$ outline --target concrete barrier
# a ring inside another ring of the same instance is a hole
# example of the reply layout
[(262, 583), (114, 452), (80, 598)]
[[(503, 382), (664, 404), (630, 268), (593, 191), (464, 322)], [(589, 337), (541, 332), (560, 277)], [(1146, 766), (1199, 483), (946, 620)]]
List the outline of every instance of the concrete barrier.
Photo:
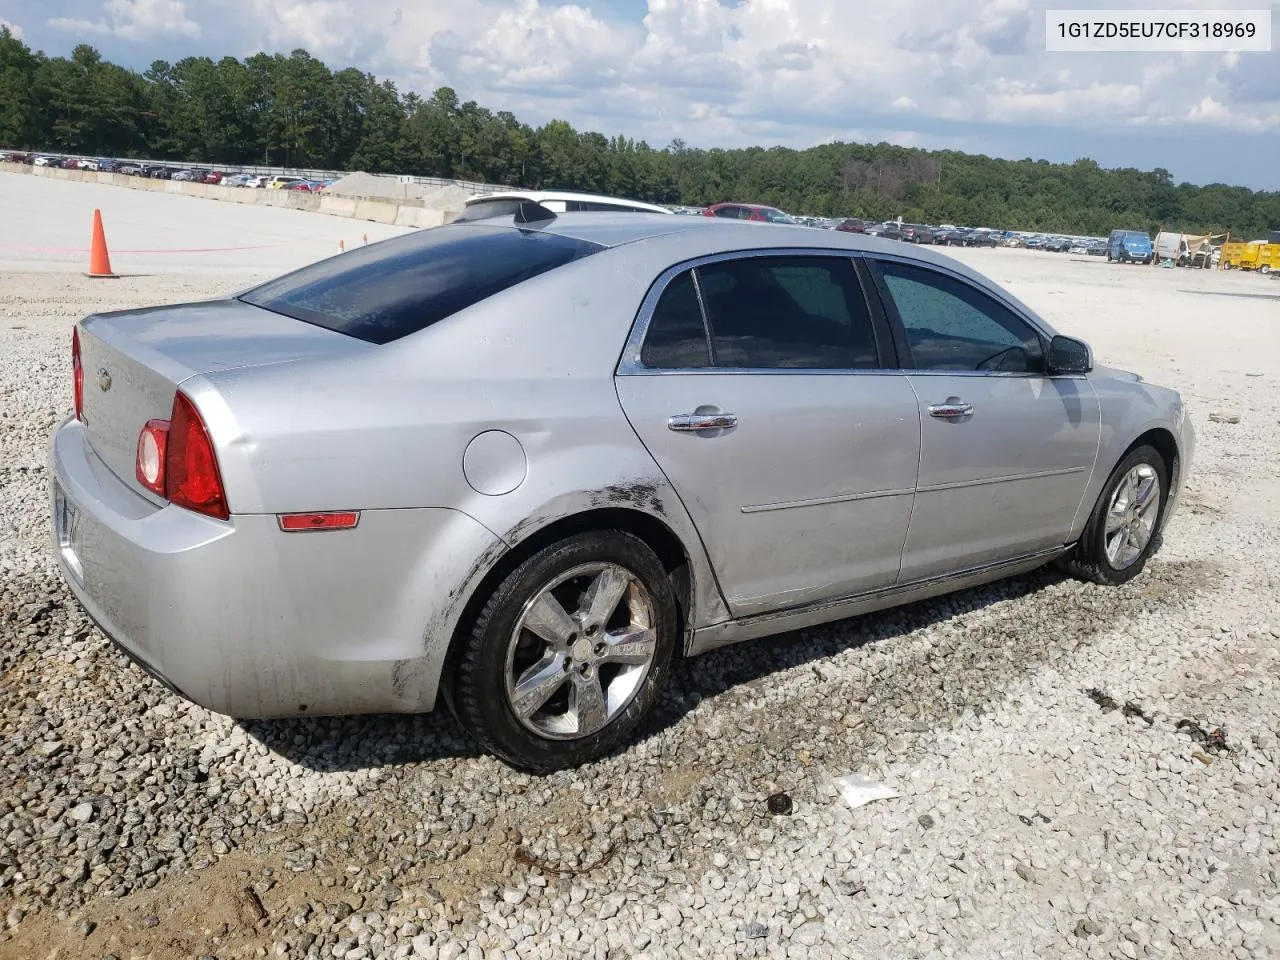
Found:
[(179, 195), (244, 204), (255, 204), (322, 213), (328, 215), (415, 228), (430, 228), (450, 222), (459, 215), (459, 211), (446, 211), (423, 207), (419, 203), (377, 199), (361, 199), (312, 193), (301, 191), (239, 188), (183, 181), (162, 180), (96, 171), (70, 170), (0, 163), (0, 173), (40, 176), (77, 182), (91, 182), (135, 190), (158, 191)]
[(354, 218), (356, 214), (356, 201), (351, 198), (326, 195), (320, 195), (319, 212), (335, 216)]
[(360, 219), (387, 224), (395, 224), (397, 212), (400, 208), (398, 204), (372, 200), (359, 200), (356, 204), (355, 217)]

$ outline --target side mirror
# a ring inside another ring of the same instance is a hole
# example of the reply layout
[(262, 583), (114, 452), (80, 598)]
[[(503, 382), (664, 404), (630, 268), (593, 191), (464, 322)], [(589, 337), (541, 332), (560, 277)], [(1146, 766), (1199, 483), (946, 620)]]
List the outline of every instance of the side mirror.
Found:
[(1082, 341), (1061, 335), (1055, 335), (1050, 342), (1048, 354), (1048, 371), (1050, 375), (1073, 374), (1081, 374), (1089, 372), (1093, 367), (1092, 353), (1088, 345)]

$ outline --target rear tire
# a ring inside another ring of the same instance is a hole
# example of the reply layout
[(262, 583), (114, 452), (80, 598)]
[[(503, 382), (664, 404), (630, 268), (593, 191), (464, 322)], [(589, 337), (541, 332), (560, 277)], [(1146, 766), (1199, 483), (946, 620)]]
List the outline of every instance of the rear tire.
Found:
[(493, 591), (468, 631), (460, 637), (452, 700), (455, 715), (485, 749), (514, 767), (538, 774), (575, 766), (604, 756), (631, 734), (662, 690), (677, 643), (678, 625), (677, 607), (666, 571), (654, 552), (639, 538), (619, 530), (584, 532), (545, 547), (517, 567)]
[(1159, 452), (1153, 447), (1145, 445), (1133, 450), (1122, 459), (1108, 479), (1080, 538), (1073, 550), (1062, 559), (1061, 566), (1074, 577), (1102, 585), (1115, 586), (1126, 583), (1140, 574), (1157, 547), (1168, 494), (1168, 468)]

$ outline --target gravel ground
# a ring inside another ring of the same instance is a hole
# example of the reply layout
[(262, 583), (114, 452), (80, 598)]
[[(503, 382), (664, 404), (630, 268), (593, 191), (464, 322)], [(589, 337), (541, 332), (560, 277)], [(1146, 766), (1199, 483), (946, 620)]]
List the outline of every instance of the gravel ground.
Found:
[[(1110, 591), (1043, 572), (919, 605), (725, 650), (683, 664), (640, 743), (603, 763), (543, 778), (518, 774), (474, 751), (450, 717), (314, 719), (240, 725), (177, 699), (124, 660), (77, 609), (49, 559), (44, 454), (48, 432), (70, 406), (69, 333), (73, 320), (95, 309), (183, 300), (242, 287), (255, 278), (167, 275), (101, 283), (62, 273), (0, 275), (0, 958), (271, 956), (341, 958), (650, 957), (1268, 957), (1280, 954), (1280, 522), (1279, 374), (1273, 283), (1261, 278), (1115, 267), (1046, 254), (999, 250), (960, 252), (1066, 329), (1093, 340), (1099, 356), (1184, 390), (1201, 442), (1190, 490), (1160, 553), (1137, 582)], [(852, 770), (878, 777), (902, 795), (851, 810), (832, 792), (830, 778)], [(772, 814), (766, 798), (784, 791), (792, 811)]]

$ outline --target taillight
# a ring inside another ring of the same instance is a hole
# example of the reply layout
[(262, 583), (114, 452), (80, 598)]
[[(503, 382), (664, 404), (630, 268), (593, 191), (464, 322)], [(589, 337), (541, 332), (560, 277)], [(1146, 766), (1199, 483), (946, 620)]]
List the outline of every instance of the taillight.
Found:
[(175, 395), (169, 431), (165, 470), (166, 496), (173, 503), (218, 519), (228, 519), (229, 513), (216, 458), (208, 433), (199, 413), (186, 395), (178, 391)]
[(78, 328), (73, 329), (72, 350), (73, 380), (74, 404), (75, 415), (78, 420), (82, 420), (83, 396), (83, 369), (81, 361), (81, 354)]
[(170, 420), (149, 420), (139, 434), (134, 473), (141, 484), (176, 505), (222, 520), (228, 519), (229, 515), (216, 458), (209, 436), (199, 413), (185, 394), (176, 392)]
[(168, 432), (170, 425), (169, 421), (155, 419), (147, 422), (140, 433), (137, 446), (135, 466), (135, 475), (139, 482), (148, 489), (161, 496), (165, 495), (166, 472), (165, 465)]

